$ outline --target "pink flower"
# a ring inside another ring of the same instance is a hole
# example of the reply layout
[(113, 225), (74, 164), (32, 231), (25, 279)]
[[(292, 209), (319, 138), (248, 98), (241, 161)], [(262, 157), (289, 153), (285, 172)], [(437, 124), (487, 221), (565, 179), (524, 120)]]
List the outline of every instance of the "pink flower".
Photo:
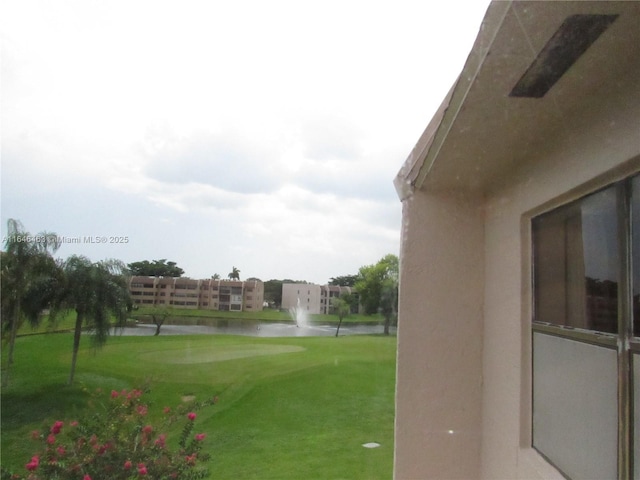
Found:
[(196, 414), (193, 412), (189, 412), (187, 416), (189, 420), (194, 421), (196, 417)]
[(171, 412), (171, 408), (169, 407), (164, 407), (163, 411), (165, 414), (169, 414)]
[(26, 465), (26, 469), (29, 471), (32, 471), (38, 468), (39, 464), (39, 457), (36, 455), (31, 458), (30, 463), (29, 461)]
[(138, 466), (138, 474), (141, 475), (145, 475), (148, 473), (147, 470), (146, 466), (142, 463), (139, 463)]
[(112, 390), (111, 393), (111, 398), (115, 399), (115, 398), (119, 397), (120, 393), (114, 390)]
[(166, 444), (166, 436), (165, 434), (161, 434), (155, 441), (155, 445), (159, 447), (160, 448), (165, 448)]
[(55, 435), (53, 434), (49, 434), (47, 438), (46, 442), (51, 445), (51, 444), (55, 443), (56, 439)]
[(102, 455), (108, 450), (109, 446), (108, 442), (107, 444), (101, 445), (96, 445), (93, 447), (94, 451), (96, 451), (98, 455)]
[(91, 475), (86, 474), (83, 476), (83, 480), (92, 480), (90, 476)]
[(200, 433), (195, 435), (195, 440), (200, 441), (204, 440), (206, 438), (206, 434), (204, 433)]
[(64, 423), (61, 421), (56, 421), (52, 427), (51, 428), (51, 433), (55, 435), (59, 434)]
[(148, 434), (152, 433), (153, 429), (154, 428), (150, 425), (146, 425), (146, 426), (142, 428), (142, 432), (146, 434)]
[(142, 416), (144, 416), (146, 415), (148, 411), (148, 407), (145, 405), (138, 405), (136, 408), (138, 414)]
[(139, 398), (142, 394), (143, 393), (142, 391), (138, 389), (135, 389), (133, 390), (127, 394), (127, 399), (130, 399), (128, 400)]
[(78, 426), (79, 422), (78, 424), (78, 421), (72, 421), (70, 424), (70, 426), (74, 427)]
[(65, 448), (63, 446), (59, 446), (58, 448), (57, 446), (57, 452), (60, 456), (64, 456), (64, 455), (66, 452)]
[(132, 465), (132, 462), (128, 460), (124, 462), (124, 469), (127, 470), (131, 469)]
[(185, 460), (187, 464), (191, 465), (195, 465), (196, 458), (196, 454), (195, 453), (193, 454), (185, 457)]

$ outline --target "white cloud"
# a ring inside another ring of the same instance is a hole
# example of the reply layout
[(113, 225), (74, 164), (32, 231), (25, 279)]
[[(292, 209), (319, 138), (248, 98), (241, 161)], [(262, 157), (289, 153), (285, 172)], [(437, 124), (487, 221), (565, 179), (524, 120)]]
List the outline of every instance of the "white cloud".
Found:
[(8, 218), (19, 218), (30, 230), (95, 231), (102, 229), (129, 233), (135, 240), (125, 249), (84, 250), (99, 257), (117, 256), (127, 261), (171, 257), (194, 277), (227, 272), (234, 263), (247, 275), (325, 281), (332, 276), (352, 273), (399, 247), (400, 207), (391, 181), (462, 67), (486, 8), (485, 1), (445, 2), (334, 0), (302, 2), (292, 0), (174, 1), (23, 0), (4, 2), (2, 16), (2, 229)]

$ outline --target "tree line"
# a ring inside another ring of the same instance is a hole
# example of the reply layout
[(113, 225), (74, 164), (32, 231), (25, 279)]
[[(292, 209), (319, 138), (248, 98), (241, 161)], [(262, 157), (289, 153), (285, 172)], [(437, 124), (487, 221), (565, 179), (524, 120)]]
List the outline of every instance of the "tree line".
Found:
[[(171, 261), (167, 261), (167, 259), (160, 259), (151, 261), (145, 260), (127, 264), (128, 270), (132, 276), (174, 277), (177, 278), (181, 277), (184, 273), (183, 269), (177, 266), (176, 262)], [(240, 280), (240, 270), (233, 265), (232, 270), (227, 276), (231, 280)], [(220, 276), (217, 272), (210, 277), (214, 280), (219, 280)]]

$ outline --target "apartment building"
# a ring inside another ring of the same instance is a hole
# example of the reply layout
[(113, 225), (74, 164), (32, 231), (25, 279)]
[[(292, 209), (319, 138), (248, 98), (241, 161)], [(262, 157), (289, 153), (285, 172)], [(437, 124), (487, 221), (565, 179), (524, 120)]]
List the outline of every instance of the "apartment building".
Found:
[(311, 314), (327, 314), (331, 313), (331, 298), (338, 297), (343, 293), (347, 293), (356, 294), (354, 287), (342, 286), (307, 284), (284, 283), (282, 287), (282, 308), (287, 309), (294, 308), (299, 306)]
[(263, 307), (264, 291), (263, 282), (257, 279), (244, 281), (203, 279), (199, 280), (180, 277), (157, 277), (135, 276), (130, 279), (129, 290), (134, 304), (145, 306), (162, 306), (176, 308), (205, 309), (224, 311), (261, 311)]

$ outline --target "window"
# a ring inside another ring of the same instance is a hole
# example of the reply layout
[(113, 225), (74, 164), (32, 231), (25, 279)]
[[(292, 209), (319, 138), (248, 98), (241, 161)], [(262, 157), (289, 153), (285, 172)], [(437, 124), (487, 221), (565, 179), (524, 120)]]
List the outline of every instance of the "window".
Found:
[(640, 478), (640, 382), (640, 175), (622, 181), (532, 219), (534, 316), (532, 326), (533, 372), (533, 446), (569, 478)]

